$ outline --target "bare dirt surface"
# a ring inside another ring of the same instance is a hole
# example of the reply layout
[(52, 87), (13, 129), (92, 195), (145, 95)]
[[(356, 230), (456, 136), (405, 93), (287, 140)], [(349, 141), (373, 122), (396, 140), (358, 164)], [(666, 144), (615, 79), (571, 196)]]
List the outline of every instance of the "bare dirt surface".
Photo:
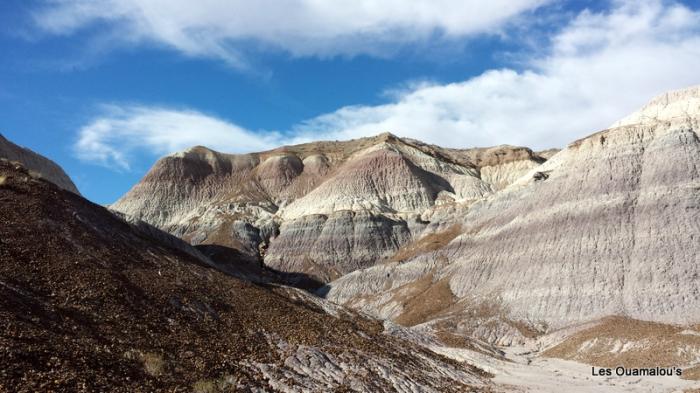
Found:
[(474, 364), (478, 364), (494, 375), (493, 381), (497, 383), (493, 390), (499, 392), (538, 393), (588, 393), (592, 392), (633, 393), (685, 393), (698, 392), (700, 383), (683, 379), (677, 376), (607, 376), (591, 375), (591, 365), (575, 361), (542, 357), (533, 347), (505, 347), (503, 358), (489, 356), (473, 351), (456, 347), (435, 347), (434, 350), (447, 356)]
[(682, 378), (692, 380), (700, 381), (700, 364), (689, 368), (686, 368), (683, 372)]
[(443, 230), (436, 232), (427, 234), (414, 241), (403, 246), (392, 256), (390, 260), (399, 262), (410, 259), (418, 255), (437, 250), (447, 245), (458, 236), (462, 234), (462, 230), (461, 225), (455, 224)]
[(622, 317), (608, 317), (591, 327), (568, 337), (562, 342), (544, 352), (542, 356), (574, 360), (601, 367), (678, 367), (684, 369), (683, 377), (687, 379), (698, 379), (698, 364), (700, 364), (700, 331), (687, 327), (643, 321)]

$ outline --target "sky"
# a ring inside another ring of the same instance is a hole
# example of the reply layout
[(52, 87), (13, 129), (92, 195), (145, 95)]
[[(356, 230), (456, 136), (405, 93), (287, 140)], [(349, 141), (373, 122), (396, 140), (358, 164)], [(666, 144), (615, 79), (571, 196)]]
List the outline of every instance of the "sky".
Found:
[(66, 170), (86, 198), (101, 204), (112, 203), (131, 188), (160, 157), (200, 144), (227, 153), (244, 153), (314, 140), (344, 140), (387, 132), (441, 145), (460, 148), (506, 144), (527, 146), (535, 150), (561, 146), (606, 127), (663, 92), (700, 84), (700, 1), (635, 0), (562, 1), (546, 0), (363, 0), (352, 1), (308, 0), (1, 0), (0, 5), (0, 134), (54, 160)]

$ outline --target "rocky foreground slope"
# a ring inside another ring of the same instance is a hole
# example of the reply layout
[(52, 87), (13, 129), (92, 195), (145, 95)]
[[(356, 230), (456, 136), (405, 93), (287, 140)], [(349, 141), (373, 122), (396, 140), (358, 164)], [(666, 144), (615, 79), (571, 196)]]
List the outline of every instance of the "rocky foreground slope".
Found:
[(18, 164), (0, 160), (0, 327), (0, 391), (198, 391), (389, 391), (412, 392), (478, 391), (488, 388), (486, 374), (475, 367), (447, 359), (411, 342), (386, 333), (382, 324), (290, 288), (254, 285), (221, 273), (183, 248), (162, 242), (151, 232), (130, 224), (105, 209), (31, 175)]
[(266, 266), (282, 271), (303, 273), (323, 282), (391, 258), (401, 246), (417, 238), (434, 218), (448, 211), (438, 208), (459, 202), (464, 205), (502, 189), (545, 159), (528, 149), (507, 146), (485, 149), (447, 149), (385, 134), (374, 137), (344, 142), (320, 142), (284, 147), (266, 152), (241, 155), (222, 154), (200, 146), (160, 159), (143, 179), (111, 207), (183, 238), (192, 243), (230, 248), (249, 260), (264, 261)]
[(0, 157), (12, 161), (21, 162), (23, 166), (32, 171), (36, 175), (40, 176), (66, 190), (79, 194), (78, 189), (61, 167), (51, 160), (28, 149), (17, 145), (6, 139), (0, 133)]
[[(610, 315), (618, 315), (658, 322), (685, 324), (700, 322), (700, 106), (700, 87), (664, 94), (639, 111), (605, 130), (575, 142), (501, 191), (470, 205), (463, 216), (453, 216), (449, 227), (427, 232), (424, 238), (408, 245), (408, 258), (353, 272), (335, 281), (323, 290), (330, 300), (422, 328), (443, 329), (503, 344), (519, 343), (546, 331)], [(425, 247), (420, 241), (440, 238), (437, 247)]]

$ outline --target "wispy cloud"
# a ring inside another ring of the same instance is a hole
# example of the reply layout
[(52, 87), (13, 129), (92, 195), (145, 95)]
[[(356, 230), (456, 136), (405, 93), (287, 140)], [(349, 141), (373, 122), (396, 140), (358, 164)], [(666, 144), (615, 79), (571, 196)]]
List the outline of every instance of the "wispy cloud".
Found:
[(294, 56), (328, 56), (365, 54), (381, 56), (403, 45), (440, 37), (447, 39), (482, 33), (494, 33), (515, 16), (534, 9), (552, 0), (417, 0), (411, 1), (391, 0), (330, 1), (296, 0), (277, 1), (273, 0), (248, 1), (238, 0), (55, 0), (34, 12), (34, 19), (40, 28), (51, 34), (68, 35), (76, 34), (87, 27), (98, 27), (100, 34), (119, 39), (118, 45), (152, 43), (173, 48), (189, 56), (218, 58), (235, 67), (244, 68), (248, 66), (247, 49), (286, 51)]
[(277, 145), (281, 139), (278, 134), (271, 132), (259, 134), (218, 118), (195, 111), (131, 105), (124, 106), (111, 105), (103, 107), (101, 114), (88, 124), (80, 129), (77, 141), (74, 146), (74, 152), (78, 158), (119, 170), (128, 170), (135, 155), (144, 153), (159, 155), (175, 152), (196, 145), (203, 145), (220, 151), (234, 152), (258, 151)]
[(375, 106), (349, 106), (293, 125), (284, 135), (270, 131), (252, 132), (225, 121), (196, 112), (144, 107), (111, 108), (109, 112), (97, 118), (81, 130), (77, 148), (82, 158), (128, 168), (128, 155), (138, 148), (161, 154), (200, 144), (224, 151), (255, 151), (278, 145), (317, 139), (344, 139), (371, 135), (387, 131), (437, 144), (456, 147), (485, 146), (508, 143), (540, 148), (559, 146), (605, 127), (634, 110), (659, 93), (700, 83), (700, 12), (679, 4), (653, 0), (638, 1), (615, 1), (613, 9), (603, 12), (582, 12), (567, 26), (552, 36), (546, 55), (535, 55), (526, 61), (526, 70), (497, 69), (458, 83), (407, 85), (388, 94), (389, 103)]

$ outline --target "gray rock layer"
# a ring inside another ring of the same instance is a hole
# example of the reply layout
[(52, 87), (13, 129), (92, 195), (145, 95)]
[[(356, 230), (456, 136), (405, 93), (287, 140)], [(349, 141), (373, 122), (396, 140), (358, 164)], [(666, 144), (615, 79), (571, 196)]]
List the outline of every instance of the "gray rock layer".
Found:
[(288, 271), (306, 272), (326, 281), (337, 278), (348, 272), (361, 268), (371, 266), (379, 259), (390, 257), (399, 247), (410, 239), (411, 233), (406, 221), (364, 211), (357, 212), (346, 210), (327, 215), (311, 215), (288, 221), (282, 224), (279, 236), (272, 242), (265, 260), (266, 265)]
[(78, 189), (61, 167), (49, 159), (30, 150), (17, 145), (9, 141), (0, 134), (0, 157), (12, 161), (20, 162), (23, 166), (37, 174), (41, 177), (53, 183), (66, 190), (79, 195)]

